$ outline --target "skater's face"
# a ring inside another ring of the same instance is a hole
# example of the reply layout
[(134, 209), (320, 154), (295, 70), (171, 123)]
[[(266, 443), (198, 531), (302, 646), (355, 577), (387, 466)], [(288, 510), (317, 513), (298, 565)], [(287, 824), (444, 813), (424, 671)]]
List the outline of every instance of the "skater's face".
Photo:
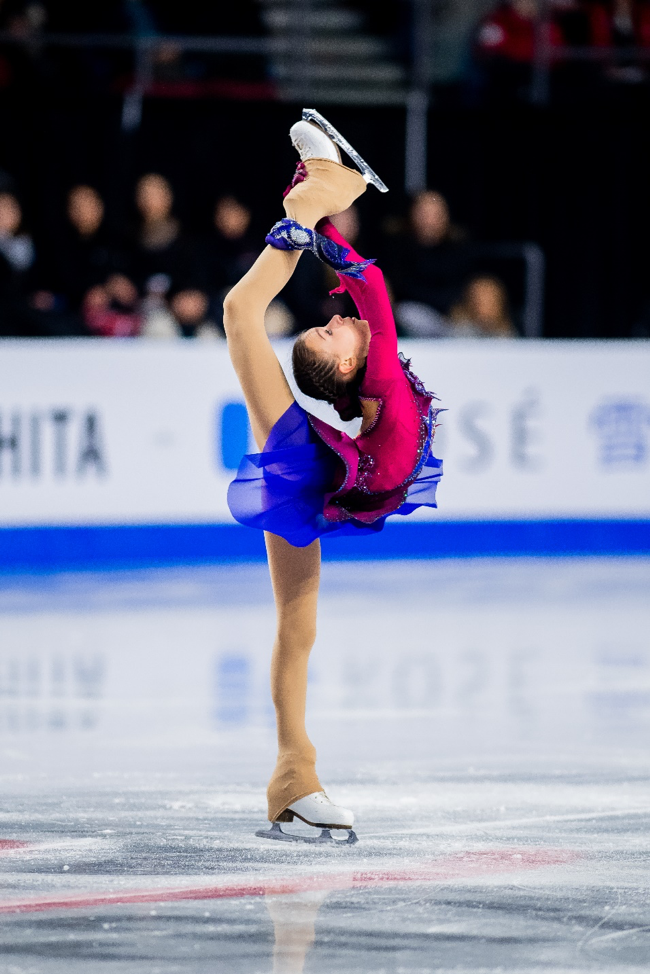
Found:
[(364, 363), (367, 356), (370, 334), (368, 322), (358, 318), (335, 315), (325, 326), (310, 328), (304, 335), (304, 340), (307, 346), (320, 357), (322, 355), (337, 362), (337, 368), (342, 377), (351, 378)]

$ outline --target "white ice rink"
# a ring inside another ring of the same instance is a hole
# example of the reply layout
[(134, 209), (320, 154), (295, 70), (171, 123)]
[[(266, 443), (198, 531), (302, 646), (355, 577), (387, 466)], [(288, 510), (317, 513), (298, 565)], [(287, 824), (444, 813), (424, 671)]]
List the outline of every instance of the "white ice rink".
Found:
[(267, 683), (274, 614), (265, 567), (241, 566), (0, 579), (0, 974), (263, 974), (483, 972), (636, 972), (650, 968), (650, 563), (649, 559), (508, 560), (325, 564), (319, 634), (311, 671), (309, 727), (319, 753), (319, 773), (331, 796), (357, 813), (359, 845), (334, 849), (266, 842), (253, 834), (265, 821), (264, 789), (274, 761), (274, 731)]

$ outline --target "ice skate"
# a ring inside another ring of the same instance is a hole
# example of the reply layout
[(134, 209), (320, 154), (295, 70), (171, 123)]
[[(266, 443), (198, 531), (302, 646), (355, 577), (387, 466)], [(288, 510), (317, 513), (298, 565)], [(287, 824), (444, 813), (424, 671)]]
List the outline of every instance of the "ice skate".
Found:
[[(259, 837), (288, 841), (297, 841), (312, 844), (329, 844), (353, 845), (359, 840), (352, 828), (354, 816), (351, 811), (331, 802), (324, 792), (315, 792), (294, 802), (280, 814), (269, 830), (260, 830), (255, 833)], [(292, 822), (296, 818), (310, 826), (321, 829), (320, 834), (312, 836), (286, 832), (282, 830), (280, 822)], [(347, 832), (347, 839), (335, 839), (332, 835), (332, 830), (343, 830)]]
[[(305, 108), (302, 112), (303, 125), (296, 123), (291, 130), (292, 140), (300, 153), (302, 161), (305, 161), (300, 146), (292, 137), (295, 129), (298, 142), (304, 142), (305, 151), (311, 152), (316, 145), (323, 149), (328, 149), (322, 138), (317, 142), (316, 137), (309, 134), (304, 127), (304, 123), (312, 123), (320, 128), (325, 135), (331, 140), (330, 145), (334, 143), (345, 152), (358, 168), (365, 182), (373, 185), (382, 193), (388, 192), (388, 188), (385, 184), (343, 136), (316, 110)], [(330, 150), (328, 155), (320, 155), (319, 158), (327, 158), (333, 161), (340, 161), (340, 155), (333, 145), (338, 157), (333, 157)], [(305, 158), (313, 158), (312, 154)]]
[(298, 152), (303, 163), (312, 158), (327, 159), (336, 163), (341, 163), (341, 155), (335, 143), (325, 132), (314, 123), (303, 120), (295, 123), (290, 130), (291, 143)]

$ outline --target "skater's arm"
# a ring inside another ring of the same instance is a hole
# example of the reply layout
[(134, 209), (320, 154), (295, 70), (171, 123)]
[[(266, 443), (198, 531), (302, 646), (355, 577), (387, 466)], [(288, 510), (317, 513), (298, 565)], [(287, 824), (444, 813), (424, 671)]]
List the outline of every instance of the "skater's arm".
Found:
[[(396, 327), (388, 294), (381, 270), (375, 265), (369, 265), (363, 272), (365, 281), (356, 279), (340, 274), (341, 288), (348, 291), (355, 303), (361, 317), (368, 321), (372, 337), (369, 350), (364, 383), (367, 391), (369, 383), (381, 382), (403, 373), (397, 357), (397, 342)], [(360, 261), (364, 260), (342, 236), (329, 220), (322, 220), (317, 227), (317, 231), (342, 246), (350, 249), (348, 260)]]
[(300, 251), (282, 251), (267, 245), (250, 269), (228, 293), (224, 302), (226, 332), (240, 327), (247, 328), (264, 327), (264, 315), (269, 305), (291, 278), (300, 256)]

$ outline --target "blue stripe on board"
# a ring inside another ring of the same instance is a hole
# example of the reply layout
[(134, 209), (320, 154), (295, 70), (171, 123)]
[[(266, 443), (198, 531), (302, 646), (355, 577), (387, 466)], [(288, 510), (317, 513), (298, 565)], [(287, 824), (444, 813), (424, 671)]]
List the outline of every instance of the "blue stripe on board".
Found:
[[(323, 556), (329, 560), (357, 560), (541, 555), (556, 556), (650, 554), (650, 520), (513, 520), (507, 521), (412, 522), (408, 524), (389, 524), (376, 536), (328, 538), (323, 542)], [(167, 525), (121, 525), (12, 527), (0, 528), (0, 571), (49, 571), (263, 560), (265, 553), (261, 532), (235, 525)]]

